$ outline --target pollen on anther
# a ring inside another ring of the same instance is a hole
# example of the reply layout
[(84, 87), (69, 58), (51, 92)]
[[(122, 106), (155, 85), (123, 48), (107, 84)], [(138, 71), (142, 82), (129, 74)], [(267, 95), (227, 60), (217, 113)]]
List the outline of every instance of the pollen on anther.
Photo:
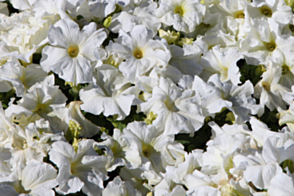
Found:
[(138, 48), (136, 48), (133, 52), (134, 57), (138, 59), (144, 58), (143, 57), (143, 52)]
[(68, 52), (69, 56), (73, 57), (73, 58), (77, 56), (79, 52), (79, 47), (76, 45), (72, 45), (68, 48)]

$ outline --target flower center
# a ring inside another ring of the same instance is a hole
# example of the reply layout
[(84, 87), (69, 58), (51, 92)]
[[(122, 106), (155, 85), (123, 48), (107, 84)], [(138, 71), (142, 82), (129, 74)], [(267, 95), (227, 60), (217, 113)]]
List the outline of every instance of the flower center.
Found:
[(136, 48), (133, 52), (134, 57), (138, 59), (144, 58), (143, 57), (143, 52), (138, 48)]
[(174, 11), (175, 13), (180, 15), (181, 16), (185, 15), (184, 14), (184, 10), (182, 6), (181, 5), (177, 5), (179, 6), (176, 6)]
[(79, 49), (77, 45), (72, 45), (68, 48), (68, 52), (69, 56), (73, 57), (73, 58), (77, 56), (79, 52)]
[(290, 70), (288, 66), (287, 65), (283, 65), (282, 68), (282, 75), (283, 75), (287, 74)]
[(166, 106), (168, 110), (174, 112), (178, 112), (179, 110), (176, 106), (174, 102), (169, 98), (167, 98), (164, 103), (165, 103)]
[(149, 157), (155, 152), (154, 148), (149, 144), (144, 144), (142, 148), (142, 152), (144, 156), (148, 158)]
[(276, 49), (276, 44), (273, 42), (269, 42), (271, 43), (266, 43), (266, 45), (269, 51), (271, 51), (271, 52)]
[(272, 10), (267, 6), (265, 5), (260, 8), (261, 13), (267, 17), (271, 17), (272, 15)]
[(47, 107), (46, 105), (42, 104), (37, 104), (36, 108), (31, 112), (38, 113), (44, 112)]
[(266, 91), (270, 91), (270, 83), (269, 83), (265, 81), (263, 83), (262, 81), (262, 86)]
[(244, 20), (245, 16), (245, 15), (243, 11), (239, 11), (235, 13), (235, 18), (243, 18)]
[(30, 190), (26, 191), (22, 184), (22, 180), (17, 180), (19, 181), (13, 182), (13, 186), (15, 190), (19, 193), (29, 194), (31, 191)]

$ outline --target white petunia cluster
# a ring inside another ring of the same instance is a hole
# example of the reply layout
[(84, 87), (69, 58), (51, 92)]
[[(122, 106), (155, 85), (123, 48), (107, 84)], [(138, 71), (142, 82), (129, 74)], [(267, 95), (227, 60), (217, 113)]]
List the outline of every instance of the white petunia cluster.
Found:
[(117, 196), (186, 196), (294, 196), (294, 0), (0, 0), (0, 196), (56, 196), (60, 195)]

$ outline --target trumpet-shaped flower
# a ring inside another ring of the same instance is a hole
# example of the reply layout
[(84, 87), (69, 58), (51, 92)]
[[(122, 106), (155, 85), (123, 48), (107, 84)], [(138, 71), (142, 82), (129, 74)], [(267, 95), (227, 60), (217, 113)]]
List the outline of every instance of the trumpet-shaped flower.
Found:
[(222, 108), (226, 108), (233, 112), (235, 119), (236, 123), (240, 124), (249, 119), (249, 113), (256, 114), (259, 112), (259, 107), (255, 104), (255, 100), (251, 96), (254, 92), (252, 84), (248, 81), (241, 86), (236, 86), (228, 82), (221, 82), (219, 76), (220, 75), (215, 74), (210, 77), (207, 84), (197, 76), (195, 77), (192, 89), (196, 90), (196, 95), (200, 98), (202, 107), (206, 108), (209, 114), (214, 114), (222, 110)]
[(112, 137), (108, 135), (104, 132), (101, 137), (104, 141), (95, 144), (99, 149), (104, 148), (106, 149), (106, 154), (109, 161), (108, 162), (106, 168), (107, 166), (107, 171), (112, 171), (116, 169), (116, 167), (121, 166), (125, 166), (128, 168), (138, 168), (141, 164), (140, 156), (135, 145), (137, 144), (133, 143), (128, 143), (122, 133), (119, 129), (114, 129)]
[(28, 14), (20, 14), (14, 17), (10, 17), (6, 16), (3, 20), (5, 21), (2, 25), (0, 38), (6, 42), (8, 47), (12, 50), (17, 51), (18, 55), (14, 57), (19, 59), (26, 63), (32, 63), (32, 56), (34, 52), (39, 52), (42, 46), (48, 42), (47, 37), (49, 29), (50, 20), (39, 18), (35, 16), (31, 15), (27, 13)]
[(94, 55), (94, 50), (100, 46), (107, 36), (105, 32), (101, 29), (97, 30), (97, 26), (94, 22), (84, 27), (82, 31), (80, 31), (78, 24), (71, 20), (67, 19), (63, 19), (54, 24), (56, 25), (50, 27), (48, 36), (50, 45), (53, 46), (46, 46), (42, 51), (41, 67), (47, 72), (52, 71), (57, 74), (63, 79), (68, 82), (71, 82), (75, 85), (82, 83), (86, 83), (91, 82), (92, 78), (93, 67), (92, 63), (97, 60)]
[(62, 194), (66, 194), (78, 192), (82, 189), (83, 192), (88, 195), (97, 195), (101, 194), (103, 187), (103, 181), (107, 179), (107, 173), (105, 169), (105, 166), (107, 162), (107, 158), (104, 156), (100, 156), (94, 151), (93, 146), (93, 140), (82, 140), (77, 143), (76, 149), (68, 143), (61, 141), (56, 142), (52, 144), (52, 148), (49, 153), (50, 159), (59, 168), (59, 172), (56, 180), (60, 186), (55, 190)]
[(173, 26), (175, 30), (180, 31), (187, 33), (194, 31), (196, 25), (199, 25), (202, 21), (202, 17), (204, 16), (206, 9), (205, 5), (204, 5), (198, 2), (200, 1), (194, 0), (169, 0), (165, 1), (160, 1), (159, 7), (156, 11), (156, 14), (163, 24), (170, 26)]
[(282, 172), (282, 168), (278, 165), (285, 160), (281, 160), (279, 150), (276, 145), (277, 139), (276, 137), (271, 137), (266, 140), (265, 144), (261, 153), (255, 152), (255, 155), (251, 154), (247, 156), (241, 155), (236, 155), (234, 158), (234, 162), (239, 165), (243, 162), (246, 163), (246, 168), (244, 172), (244, 176), (247, 182), (252, 182), (254, 186), (258, 188), (259, 189), (266, 189), (269, 187), (271, 179), (277, 174)]
[(201, 64), (200, 63), (200, 57), (201, 53), (199, 49), (199, 51), (196, 51), (191, 54), (190, 53), (189, 49), (188, 49), (184, 47), (183, 49), (178, 46), (174, 45), (170, 45), (169, 49), (170, 49), (172, 56), (172, 57), (169, 62), (169, 64), (177, 68), (178, 69), (182, 72), (182, 74), (194, 76), (195, 75), (199, 75), (202, 71), (203, 68)]
[(63, 93), (59, 90), (58, 86), (53, 86), (40, 83), (38, 83), (30, 88), (27, 94), (17, 103), (22, 106), (36, 114), (42, 117), (46, 117), (48, 113), (53, 111), (53, 108), (58, 107), (64, 106), (67, 99)]
[(134, 27), (130, 33), (126, 33), (125, 31), (121, 30), (119, 33), (119, 37), (116, 43), (111, 42), (107, 48), (110, 51), (116, 52), (126, 60), (119, 65), (119, 69), (131, 82), (135, 82), (138, 77), (144, 75), (154, 67), (159, 66), (166, 67), (171, 57), (170, 51), (167, 48), (164, 43), (158, 40), (153, 40), (154, 35), (152, 32), (142, 25), (139, 25)]
[(201, 59), (201, 63), (203, 66), (203, 70), (200, 76), (202, 79), (206, 80), (212, 75), (216, 73), (220, 75), (220, 79), (223, 83), (230, 80), (236, 86), (239, 82), (240, 84), (240, 79), (239, 79), (241, 75), (238, 67), (236, 62), (243, 58), (242, 57), (241, 53), (239, 52), (237, 48), (230, 48), (222, 50), (221, 50), (219, 45), (214, 47), (209, 51), (203, 55)]
[(17, 61), (10, 61), (3, 65), (0, 70), (0, 76), (3, 81), (7, 81), (10, 85), (12, 87), (16, 90), (16, 94), (19, 98), (20, 97), (24, 96), (28, 89), (36, 83), (39, 82), (43, 81), (47, 75), (47, 73), (42, 69), (40, 65), (35, 64), (31, 64), (26, 67), (19, 65), (21, 64)]
[(61, 120), (61, 124), (59, 124), (58, 129), (62, 130), (66, 133), (69, 127), (73, 120), (79, 127), (80, 125), (80, 136), (85, 137), (92, 137), (97, 134), (100, 130), (100, 127), (92, 123), (92, 122), (85, 118), (80, 109), (80, 105), (83, 103), (80, 101), (72, 101), (65, 107), (54, 108), (56, 109), (48, 115), (52, 117), (56, 116)]
[(268, 190), (268, 194), (271, 196), (278, 195), (289, 196), (294, 195), (294, 181), (293, 177), (281, 172), (276, 175), (271, 179), (270, 184)]
[(256, 84), (255, 89), (254, 96), (260, 99), (260, 104), (263, 105), (267, 106), (271, 111), (275, 109), (279, 110), (278, 111), (282, 109), (285, 110), (288, 103), (285, 100), (285, 96), (288, 92), (288, 95), (292, 97), (292, 101), (294, 95), (289, 91), (291, 90), (279, 84), (282, 72), (281, 67), (275, 67), (270, 63), (267, 69), (267, 71), (262, 74), (262, 80), (261, 80)]
[(291, 7), (287, 5), (285, 0), (277, 0), (273, 1), (269, 0), (256, 0), (249, 4), (248, 5), (248, 12), (252, 20), (263, 18), (271, 18), (277, 22), (283, 24), (288, 24), (292, 18), (293, 13), (292, 12)]
[(161, 151), (164, 149), (165, 145), (173, 143), (173, 137), (164, 135), (160, 132), (153, 126), (147, 125), (143, 122), (133, 122), (128, 124), (128, 125), (123, 131), (123, 136), (128, 144), (135, 143), (136, 149), (139, 153), (142, 165), (140, 167), (141, 169), (146, 170), (145, 168), (148, 168), (148, 170), (152, 170), (159, 174), (164, 171), (165, 166), (163, 161), (164, 157), (161, 155)]
[(283, 57), (282, 55), (287, 54), (291, 47), (294, 43), (294, 39), (292, 36), (281, 34), (281, 29), (279, 24), (272, 19), (259, 19), (254, 21), (254, 23), (245, 31), (247, 35), (239, 39), (239, 47), (241, 52), (244, 56), (247, 63), (255, 65), (262, 64), (268, 64), (270, 60), (279, 59)]
[(36, 1), (33, 6), (33, 10), (35, 11), (35, 15), (42, 18), (48, 18), (52, 20), (53, 22), (54, 23), (60, 19), (61, 18), (69, 18), (66, 12), (65, 13), (66, 0), (34, 0)]
[(141, 196), (141, 193), (137, 190), (134, 189), (129, 182), (125, 181), (127, 182), (122, 181), (120, 177), (118, 176), (116, 177), (115, 177), (113, 181), (109, 182), (106, 188), (103, 190), (102, 195), (103, 196), (122, 196), (126, 195), (131, 196)]
[(279, 116), (279, 125), (287, 124), (288, 128), (293, 132), (294, 132), (294, 101), (290, 106), (288, 110), (280, 112), (278, 116)]
[(116, 7), (116, 1), (114, 0), (90, 0), (92, 1), (88, 1), (88, 3), (89, 9), (92, 15), (96, 17), (99, 21), (101, 21), (107, 16), (113, 12), (115, 11)]
[(159, 29), (161, 24), (157, 17), (153, 14), (155, 8), (154, 6), (152, 7), (137, 7), (136, 6), (134, 10), (126, 10), (114, 15), (111, 22), (111, 25), (109, 26), (110, 30), (117, 33), (118, 31), (122, 29), (126, 32), (130, 32), (137, 25), (143, 25), (148, 29), (152, 30), (153, 34), (156, 34), (158, 29)]
[(192, 135), (202, 126), (204, 118), (200, 106), (195, 103), (193, 90), (188, 90), (181, 92), (179, 88), (169, 79), (162, 78), (161, 76), (160, 80), (159, 85), (154, 87), (152, 93), (152, 97), (145, 102), (140, 105), (142, 111), (147, 114), (152, 112), (157, 115), (156, 119), (153, 122), (153, 124), (163, 130), (166, 135), (172, 134), (183, 133), (183, 132), (188, 133)]
[(10, 179), (0, 184), (0, 189), (1, 195), (6, 196), (31, 195), (54, 196), (55, 194), (52, 189), (57, 185), (56, 179), (57, 175), (57, 171), (52, 165), (38, 161), (32, 160), (22, 169), (17, 168), (10, 174)]
[(136, 105), (139, 100), (136, 98), (139, 93), (139, 89), (128, 82), (124, 82), (124, 78), (119, 71), (115, 68), (109, 65), (105, 65), (96, 70), (94, 77), (95, 77), (93, 86), (92, 84), (80, 91), (80, 97), (83, 102), (81, 109), (94, 114), (98, 115), (103, 112), (105, 116), (113, 115), (117, 115), (117, 119), (121, 120), (128, 116), (132, 105)]

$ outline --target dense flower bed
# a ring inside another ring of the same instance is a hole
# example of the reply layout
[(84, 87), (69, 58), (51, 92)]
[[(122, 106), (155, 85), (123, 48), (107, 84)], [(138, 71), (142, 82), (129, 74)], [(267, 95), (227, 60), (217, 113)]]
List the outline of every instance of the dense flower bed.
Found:
[(73, 195), (106, 196), (112, 195), (199, 196), (294, 196), (294, 27), (294, 0), (88, 0), (0, 0), (0, 178), (0, 196), (31, 195), (36, 196)]

